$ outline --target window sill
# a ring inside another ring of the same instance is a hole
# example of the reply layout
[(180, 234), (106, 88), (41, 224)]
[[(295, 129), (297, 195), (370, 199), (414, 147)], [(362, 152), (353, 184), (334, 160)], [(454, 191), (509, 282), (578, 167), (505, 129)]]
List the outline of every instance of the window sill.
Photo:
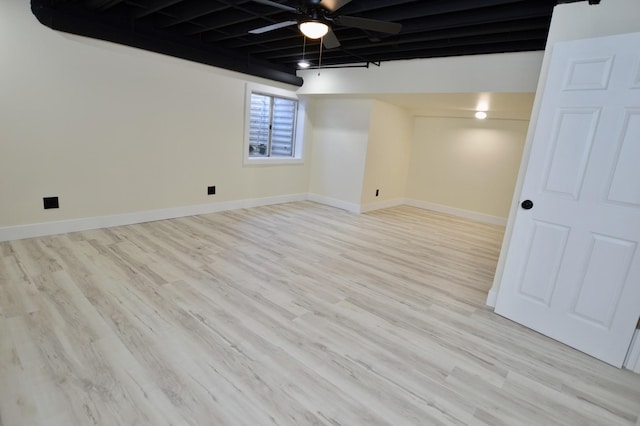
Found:
[(268, 158), (244, 158), (244, 166), (275, 165), (286, 165), (303, 164), (304, 162), (302, 158), (285, 158), (272, 157)]

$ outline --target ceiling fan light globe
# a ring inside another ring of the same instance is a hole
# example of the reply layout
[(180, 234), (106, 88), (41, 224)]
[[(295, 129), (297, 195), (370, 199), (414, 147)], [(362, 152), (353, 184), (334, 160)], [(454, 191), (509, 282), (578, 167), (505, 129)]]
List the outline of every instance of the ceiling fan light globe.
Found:
[(328, 25), (322, 22), (314, 21), (308, 21), (300, 23), (299, 28), (302, 33), (309, 39), (318, 39), (322, 37), (327, 34), (329, 29)]

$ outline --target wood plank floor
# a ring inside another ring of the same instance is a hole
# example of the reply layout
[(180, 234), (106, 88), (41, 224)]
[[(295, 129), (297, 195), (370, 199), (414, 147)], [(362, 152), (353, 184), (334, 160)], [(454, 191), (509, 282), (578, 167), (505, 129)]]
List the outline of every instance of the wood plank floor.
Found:
[(128, 226), (0, 243), (0, 425), (15, 425), (557, 425), (637, 425), (640, 412), (640, 375), (611, 367), (498, 316), (483, 306), (493, 275), (502, 238), (502, 228), (404, 206), (357, 215), (306, 201)]

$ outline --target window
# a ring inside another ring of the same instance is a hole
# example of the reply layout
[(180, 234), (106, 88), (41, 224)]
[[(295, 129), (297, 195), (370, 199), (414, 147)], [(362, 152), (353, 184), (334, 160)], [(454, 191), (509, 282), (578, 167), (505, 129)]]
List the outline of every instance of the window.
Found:
[(298, 137), (299, 123), (302, 108), (294, 93), (283, 90), (250, 84), (247, 84), (247, 120), (245, 132), (245, 164), (301, 161), (301, 145)]
[(251, 99), (249, 157), (293, 157), (295, 146), (294, 142), (297, 101), (252, 92)]

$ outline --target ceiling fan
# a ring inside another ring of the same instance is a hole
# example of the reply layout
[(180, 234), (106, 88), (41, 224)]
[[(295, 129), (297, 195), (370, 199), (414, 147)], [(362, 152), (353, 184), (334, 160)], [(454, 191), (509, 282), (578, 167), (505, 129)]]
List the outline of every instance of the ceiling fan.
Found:
[(391, 34), (397, 34), (402, 30), (402, 25), (397, 23), (336, 14), (339, 9), (352, 1), (350, 0), (300, 0), (300, 6), (296, 8), (269, 0), (252, 0), (255, 2), (281, 9), (301, 16), (299, 19), (280, 22), (251, 30), (250, 34), (260, 34), (293, 25), (299, 25), (300, 30), (309, 38), (323, 38), (323, 44), (326, 49), (338, 48), (341, 44), (330, 27), (335, 25), (360, 29), (375, 32)]

